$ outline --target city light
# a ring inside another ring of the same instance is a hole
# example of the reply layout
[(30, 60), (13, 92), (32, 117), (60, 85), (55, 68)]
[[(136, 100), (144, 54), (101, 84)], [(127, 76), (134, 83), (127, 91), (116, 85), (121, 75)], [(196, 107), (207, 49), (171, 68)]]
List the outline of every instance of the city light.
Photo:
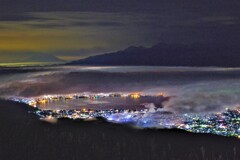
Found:
[[(34, 98), (21, 98), (15, 97), (11, 99), (15, 101), (25, 103), (37, 109), (34, 113), (39, 116), (41, 120), (46, 121), (52, 123), (56, 123), (57, 119), (61, 119), (63, 118), (77, 120), (75, 119), (80, 119), (88, 121), (96, 120), (100, 117), (105, 119), (110, 122), (117, 123), (130, 123), (136, 127), (141, 128), (175, 128), (185, 130), (190, 132), (199, 133), (210, 133), (225, 136), (232, 136), (240, 138), (240, 112), (239, 108), (232, 110), (227, 108), (225, 112), (215, 113), (211, 113), (189, 114), (187, 113), (183, 114), (179, 114), (173, 113), (168, 111), (165, 115), (164, 108), (160, 109), (155, 107), (152, 103), (145, 104), (145, 108), (133, 109), (125, 109), (121, 108), (111, 109), (90, 109), (86, 106), (81, 109), (71, 109), (67, 110), (61, 109), (56, 109), (49, 110), (36, 108), (36, 105), (39, 103), (44, 105), (49, 102), (53, 100), (59, 101), (73, 99), (82, 98), (91, 100), (91, 99), (111, 97), (113, 98), (122, 97), (136, 99), (147, 97), (150, 95), (146, 95), (139, 93), (135, 93), (123, 94), (119, 93), (99, 94), (83, 94), (65, 95), (57, 95), (45, 96)], [(167, 94), (161, 92), (159, 95), (163, 96)]]

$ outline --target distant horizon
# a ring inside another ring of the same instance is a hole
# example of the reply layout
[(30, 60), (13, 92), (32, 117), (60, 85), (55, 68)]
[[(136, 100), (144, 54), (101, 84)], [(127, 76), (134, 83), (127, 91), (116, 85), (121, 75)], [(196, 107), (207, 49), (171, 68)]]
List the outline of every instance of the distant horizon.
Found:
[[(147, 46), (141, 45), (134, 45), (130, 46), (117, 50), (115, 50), (107, 52), (101, 52), (95, 55), (91, 55), (84, 57), (77, 57), (74, 59), (69, 60), (65, 60), (60, 57), (52, 55), (50, 57), (44, 55), (48, 55), (46, 53), (41, 55), (32, 55), (28, 57), (24, 58), (27, 60), (23, 60), (14, 62), (9, 61), (7, 62), (2, 62), (1, 61), (0, 66), (34, 66), (38, 65), (63, 64), (80, 60), (83, 60), (88, 58), (91, 57), (113, 53), (126, 50), (127, 49), (132, 47), (139, 48), (137, 47), (142, 47), (147, 49), (155, 46), (161, 44), (165, 45), (180, 46), (178, 45), (185, 46), (200, 45), (204, 46), (208, 46), (210, 47), (211, 45), (216, 48), (217, 48), (217, 46), (222, 47), (236, 48), (240, 48), (239, 46), (235, 45), (230, 46), (232, 45), (223, 44), (220, 46), (220, 44), (218, 43), (206, 44), (198, 42), (188, 44), (180, 43), (170, 43), (161, 42), (151, 45)], [(40, 60), (43, 59), (42, 61)]]
[(206, 0), (200, 1), (194, 0), (181, 2), (174, 0), (170, 2), (159, 0), (160, 1), (150, 0), (111, 0), (113, 1), (105, 0), (100, 1), (96, 0), (87, 1), (85, 0), (60, 0), (56, 1), (42, 0), (36, 0), (33, 2), (30, 0), (10, 0), (12, 1), (2, 0), (0, 4), (0, 63), (13, 62), (23, 62), (30, 57), (37, 56), (35, 57), (43, 56), (44, 61), (53, 61), (54, 57), (62, 60), (69, 61), (86, 58), (87, 57), (121, 50), (133, 46), (151, 46), (160, 42), (171, 44), (188, 44), (195, 43), (214, 44), (219, 47), (225, 44), (228, 46), (237, 46), (240, 40), (239, 34), (240, 30), (240, 14), (239, 9), (240, 5), (239, 1), (232, 2), (221, 0), (214, 0), (210, 2)]
[(88, 159), (121, 160), (125, 159), (150, 160), (182, 160), (225, 159), (240, 160), (240, 4), (240, 0), (0, 0), (0, 158), (13, 160), (20, 159), (32, 160), (45, 159), (61, 160), (72, 159)]

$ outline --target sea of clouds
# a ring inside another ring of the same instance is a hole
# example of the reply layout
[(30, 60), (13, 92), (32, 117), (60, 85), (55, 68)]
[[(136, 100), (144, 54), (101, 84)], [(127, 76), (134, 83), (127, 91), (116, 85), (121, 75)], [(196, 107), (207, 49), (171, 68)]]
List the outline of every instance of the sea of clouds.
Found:
[(141, 92), (147, 94), (157, 94), (164, 91), (169, 97), (169, 101), (164, 102), (164, 107), (168, 110), (178, 113), (193, 113), (214, 112), (218, 112), (222, 111), (226, 108), (232, 108), (237, 107), (240, 103), (240, 69), (236, 68), (216, 68), (212, 67), (204, 68), (174, 67), (101, 67), (91, 67), (69, 66), (57, 66), (53, 67), (34, 67), (12, 68), (0, 68), (0, 96), (3, 98), (15, 96), (22, 97), (32, 97), (51, 94), (62, 94), (88, 92), (98, 93), (121, 92)]

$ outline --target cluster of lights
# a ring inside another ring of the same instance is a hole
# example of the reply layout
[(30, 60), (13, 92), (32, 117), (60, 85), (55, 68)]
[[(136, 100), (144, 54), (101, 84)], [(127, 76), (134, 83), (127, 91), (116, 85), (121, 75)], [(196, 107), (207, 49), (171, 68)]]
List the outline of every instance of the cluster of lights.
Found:
[(49, 102), (55, 101), (66, 100), (64, 101), (75, 99), (83, 98), (93, 100), (101, 98), (112, 97), (120, 97), (124, 98), (128, 97), (134, 99), (138, 99), (145, 96), (165, 97), (167, 96), (166, 93), (161, 93), (154, 95), (150, 95), (144, 94), (140, 92), (136, 92), (132, 93), (107, 93), (91, 94), (87, 93), (79, 94), (58, 95), (45, 95), (40, 97), (28, 98), (20, 98), (16, 97), (10, 98), (11, 100), (20, 102), (25, 103), (33, 107), (37, 107), (38, 104), (44, 105)]
[[(115, 109), (95, 110), (84, 108), (77, 110), (45, 110), (37, 109), (34, 113), (38, 115), (42, 120), (46, 120), (51, 122), (55, 122), (55, 119), (65, 118), (69, 119), (73, 119), (94, 120), (99, 117), (101, 117), (111, 122), (118, 123), (130, 123), (140, 128), (176, 128), (185, 130), (190, 132), (199, 133), (208, 133), (220, 135), (225, 136), (232, 136), (240, 138), (240, 109), (231, 110), (227, 109), (222, 113), (200, 114), (173, 114), (175, 113), (167, 114), (163, 114), (162, 109), (158, 109), (154, 107), (147, 108), (139, 110), (121, 109)], [(25, 103), (30, 105), (34, 107), (38, 104), (44, 104), (50, 101), (65, 100), (80, 98), (96, 99), (100, 98), (109, 97), (129, 97), (133, 99), (138, 99), (144, 96), (149, 96), (136, 92), (138, 93), (122, 94), (117, 93), (105, 94), (84, 94), (62, 95), (46, 96), (35, 98), (13, 98), (12, 100)], [(166, 96), (166, 93), (160, 93), (154, 96)]]
[(41, 119), (49, 119), (49, 117), (53, 117), (57, 119), (61, 119), (64, 118), (76, 120), (76, 119), (89, 120), (94, 120), (99, 117), (104, 118), (110, 121), (114, 120), (111, 118), (113, 114), (114, 115), (121, 114), (126, 116), (127, 119), (129, 119), (132, 115), (133, 114), (145, 113), (149, 111), (147, 109), (139, 110), (121, 109), (117, 109), (99, 110), (95, 110), (83, 108), (84, 109), (78, 110), (41, 110), (39, 109), (33, 113), (37, 114)]
[(220, 135), (225, 136), (232, 136), (240, 138), (240, 110), (226, 110), (225, 112), (216, 114), (208, 114), (204, 115), (190, 114), (179, 115), (175, 114), (165, 115), (164, 114), (159, 117), (155, 118), (156, 115), (161, 112), (155, 108), (155, 112), (150, 112), (150, 109), (135, 110), (123, 109), (94, 110), (84, 108), (80, 110), (37, 110), (35, 113), (43, 119), (50, 117), (53, 117), (58, 119), (61, 118), (73, 119), (94, 120), (99, 117), (101, 117), (111, 122), (118, 123), (129, 123), (133, 124), (137, 127), (142, 128), (176, 128), (185, 130), (190, 132), (199, 133), (208, 133)]
[(190, 115), (184, 114), (184, 118), (185, 116), (184, 125), (180, 126), (179, 128), (192, 132), (199, 133), (210, 133), (225, 136), (234, 136), (240, 138), (240, 110), (236, 109), (237, 110), (232, 110), (226, 109), (226, 111), (222, 113), (209, 114), (205, 115), (199, 115), (201, 114), (195, 115)]

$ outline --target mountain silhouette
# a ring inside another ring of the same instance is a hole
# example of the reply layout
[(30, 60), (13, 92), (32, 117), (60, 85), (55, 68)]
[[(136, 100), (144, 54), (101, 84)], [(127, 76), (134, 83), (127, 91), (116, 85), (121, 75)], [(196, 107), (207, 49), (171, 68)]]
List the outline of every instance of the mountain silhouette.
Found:
[(153, 66), (208, 66), (231, 67), (240, 67), (240, 58), (239, 47), (233, 46), (216, 45), (216, 44), (209, 45), (197, 43), (192, 44), (188, 45), (180, 44), (172, 44), (160, 43), (148, 48), (144, 47), (140, 46), (141, 47), (136, 47), (132, 46), (124, 50), (119, 51), (95, 56), (88, 57), (88, 58), (75, 61), (68, 63), (70, 65), (130, 65), (128, 66), (134, 65), (138, 66), (141, 65), (146, 66), (144, 65)]

